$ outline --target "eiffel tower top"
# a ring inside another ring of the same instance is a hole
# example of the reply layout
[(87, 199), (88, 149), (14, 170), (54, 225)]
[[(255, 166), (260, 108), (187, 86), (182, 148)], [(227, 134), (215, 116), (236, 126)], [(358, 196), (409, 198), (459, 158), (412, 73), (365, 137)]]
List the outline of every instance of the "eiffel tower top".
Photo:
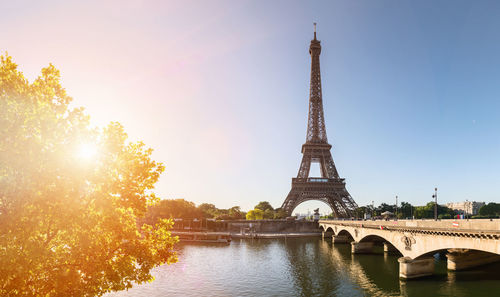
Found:
[(314, 38), (311, 42), (309, 49), (309, 52), (311, 56), (311, 68), (310, 87), (309, 110), (306, 144), (328, 144), (324, 119), (322, 96), (321, 79), (319, 58), (321, 51), (320, 41), (316, 37), (316, 23), (314, 23)]

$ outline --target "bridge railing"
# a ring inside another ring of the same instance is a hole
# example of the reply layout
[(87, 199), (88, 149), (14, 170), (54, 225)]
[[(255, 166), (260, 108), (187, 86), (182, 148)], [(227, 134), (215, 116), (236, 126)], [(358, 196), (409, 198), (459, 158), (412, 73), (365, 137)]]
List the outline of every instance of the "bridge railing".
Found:
[(373, 220), (361, 221), (345, 219), (336, 219), (334, 220), (320, 220), (319, 224), (329, 224), (346, 226), (368, 228), (374, 229), (395, 230), (414, 230), (434, 232), (472, 233), (477, 234), (500, 234), (500, 220), (442, 220), (438, 221), (430, 220), (399, 220), (395, 221), (377, 220)]

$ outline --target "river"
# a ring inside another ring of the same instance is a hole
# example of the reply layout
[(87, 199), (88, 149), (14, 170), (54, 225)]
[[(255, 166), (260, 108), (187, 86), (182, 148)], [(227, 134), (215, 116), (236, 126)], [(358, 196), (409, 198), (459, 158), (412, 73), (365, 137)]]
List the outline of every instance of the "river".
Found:
[(351, 255), (349, 244), (334, 245), (328, 240), (307, 238), (297, 239), (258, 239), (234, 240), (230, 245), (210, 244), (179, 244), (177, 248), (179, 259), (177, 263), (156, 268), (153, 273), (155, 280), (151, 283), (135, 286), (128, 291), (109, 293), (105, 297), (146, 296), (427, 296), (500, 296), (500, 264), (496, 263), (469, 271), (451, 272), (446, 271), (446, 261), (436, 256), (436, 275), (421, 280), (399, 281), (397, 255), (384, 255), (381, 247), (375, 250), (376, 254), (363, 255), (361, 254)]

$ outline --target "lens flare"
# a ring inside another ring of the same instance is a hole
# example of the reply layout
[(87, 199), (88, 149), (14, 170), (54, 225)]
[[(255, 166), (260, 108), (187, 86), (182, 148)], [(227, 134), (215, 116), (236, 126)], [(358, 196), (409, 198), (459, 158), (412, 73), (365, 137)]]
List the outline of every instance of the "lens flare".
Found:
[(79, 146), (77, 156), (78, 154), (78, 157), (85, 160), (89, 160), (94, 158), (97, 153), (97, 149), (96, 145), (88, 143), (84, 143)]

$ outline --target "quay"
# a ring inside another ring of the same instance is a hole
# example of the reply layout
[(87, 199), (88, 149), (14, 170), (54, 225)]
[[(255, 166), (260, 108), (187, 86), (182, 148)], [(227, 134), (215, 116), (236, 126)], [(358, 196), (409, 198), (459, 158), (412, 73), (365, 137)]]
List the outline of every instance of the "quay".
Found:
[(202, 242), (223, 243), (227, 243), (231, 241), (231, 239), (245, 239), (286, 238), (321, 237), (323, 233), (319, 232), (295, 232), (273, 233), (241, 232), (243, 233), (220, 232), (198, 231), (172, 231), (172, 235), (179, 237), (180, 242)]
[(179, 236), (180, 242), (223, 242), (228, 239), (251, 238), (286, 238), (309, 237), (322, 237), (322, 232), (317, 222), (312, 221), (268, 220), (229, 220), (231, 221), (209, 222), (196, 221), (196, 222), (177, 221), (171, 232), (175, 236)]

